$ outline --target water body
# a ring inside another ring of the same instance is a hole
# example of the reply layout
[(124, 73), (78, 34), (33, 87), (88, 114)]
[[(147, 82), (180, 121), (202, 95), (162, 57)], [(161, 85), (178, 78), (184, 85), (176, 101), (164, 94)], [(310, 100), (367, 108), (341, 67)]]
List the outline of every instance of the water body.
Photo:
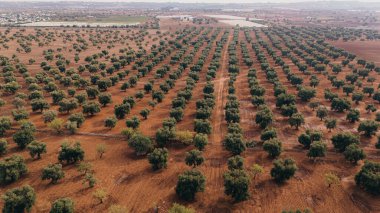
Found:
[(219, 22), (227, 24), (234, 26), (239, 25), (241, 27), (268, 27), (265, 25), (249, 21), (243, 20), (218, 20)]

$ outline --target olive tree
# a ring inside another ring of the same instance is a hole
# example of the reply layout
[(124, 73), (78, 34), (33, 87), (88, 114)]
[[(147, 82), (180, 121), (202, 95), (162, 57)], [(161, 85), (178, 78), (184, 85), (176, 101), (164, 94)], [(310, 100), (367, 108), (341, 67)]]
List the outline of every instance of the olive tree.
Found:
[(346, 121), (347, 120), (352, 123), (356, 123), (355, 122), (360, 120), (360, 111), (357, 109), (352, 109), (347, 113), (346, 117)]
[(364, 132), (364, 135), (368, 137), (372, 137), (370, 136), (375, 135), (378, 129), (379, 125), (379, 123), (373, 120), (365, 120), (361, 122), (360, 123), (358, 127), (358, 131), (360, 132)]
[(310, 148), (307, 154), (308, 157), (313, 159), (315, 160), (317, 158), (324, 157), (326, 155), (327, 147), (326, 143), (325, 143), (321, 141), (314, 141), (310, 146)]
[(77, 142), (73, 145), (71, 145), (67, 142), (65, 142), (61, 144), (61, 148), (58, 155), (58, 159), (61, 163), (62, 162), (66, 161), (67, 164), (70, 164), (75, 163), (84, 159), (84, 151), (81, 146), (79, 142)]
[(195, 149), (186, 153), (185, 161), (186, 165), (191, 166), (194, 168), (197, 166), (201, 165), (204, 161), (204, 159), (202, 155), (202, 152), (196, 149)]
[(356, 174), (355, 179), (356, 184), (363, 189), (368, 192), (375, 195), (379, 195), (380, 193), (380, 183), (379, 179), (380, 169), (380, 163), (376, 162), (368, 161), (366, 161), (359, 172)]
[(6, 158), (0, 161), (0, 183), (3, 184), (7, 184), (15, 181), (19, 179), (27, 173), (28, 171), (23, 157), (19, 155), (13, 155), (11, 156)]
[(153, 151), (153, 144), (150, 138), (141, 134), (137, 133), (136, 134), (132, 134), (134, 135), (128, 140), (128, 145), (132, 148), (134, 149), (136, 155), (145, 155), (151, 151), (152, 149)]
[(193, 140), (194, 146), (198, 149), (202, 151), (208, 143), (208, 140), (207, 135), (200, 133), (199, 133), (195, 135)]
[(55, 184), (56, 183), (61, 179), (64, 177), (64, 173), (62, 170), (62, 165), (60, 164), (49, 164), (49, 165), (44, 168), (43, 167), (42, 174), (42, 180), (51, 180), (51, 183)]
[(27, 148), (29, 151), (30, 156), (33, 158), (36, 156), (37, 156), (37, 159), (41, 159), (41, 154), (48, 152), (46, 150), (46, 144), (41, 142), (34, 141), (27, 145)]
[(56, 200), (52, 203), (52, 205), (50, 211), (50, 213), (74, 213), (74, 202), (69, 198), (60, 198)]
[(303, 123), (304, 125), (304, 119), (303, 115), (299, 113), (296, 113), (292, 115), (289, 119), (289, 123), (291, 126), (295, 126), (298, 131), (299, 125), (300, 127)]
[(111, 94), (109, 93), (103, 92), (105, 93), (100, 93), (98, 96), (98, 100), (100, 104), (104, 107), (108, 104), (112, 102)]
[(228, 133), (225, 138), (223, 143), (224, 147), (234, 155), (238, 155), (245, 151), (246, 149), (246, 145), (241, 134)]
[(328, 109), (324, 106), (319, 106), (316, 112), (317, 117), (320, 118), (321, 122), (326, 116), (327, 118), (328, 113)]
[(95, 114), (99, 113), (101, 109), (100, 106), (100, 104), (96, 102), (89, 102), (85, 103), (82, 107), (82, 112), (85, 114), (93, 116)]
[(245, 171), (240, 169), (233, 169), (235, 170), (230, 170), (225, 173), (224, 172), (223, 178), (224, 176), (224, 187), (225, 187), (224, 191), (226, 195), (230, 195), (235, 201), (236, 202), (247, 200), (249, 197), (249, 187), (250, 181), (249, 177)]
[(352, 144), (359, 144), (359, 140), (358, 136), (353, 134), (349, 132), (344, 132), (334, 135), (331, 139), (335, 149), (340, 152), (344, 152), (346, 148), (347, 147)]
[(148, 154), (148, 160), (151, 165), (153, 170), (157, 170), (168, 167), (167, 166), (168, 154), (168, 150), (165, 148), (156, 148), (152, 152)]
[(200, 171), (193, 169), (194, 170), (189, 170), (179, 175), (177, 184), (175, 189), (176, 193), (180, 199), (188, 201), (191, 201), (195, 199), (196, 192), (200, 192), (204, 191), (205, 187), (205, 182), (206, 180), (204, 176)]
[(362, 149), (356, 144), (349, 144), (351, 145), (347, 146), (344, 152), (345, 159), (349, 161), (354, 164), (356, 164), (359, 160), (363, 160), (366, 156), (366, 155)]
[(6, 139), (0, 139), (0, 156), (1, 156), (7, 153), (8, 145), (8, 143)]
[(282, 145), (281, 141), (278, 140), (280, 139), (274, 138), (269, 140), (268, 140), (264, 142), (263, 147), (263, 148), (268, 154), (271, 158), (275, 158), (279, 156), (281, 154), (282, 150)]
[(18, 147), (22, 149), (26, 148), (28, 144), (35, 140), (34, 131), (33, 131), (30, 129), (20, 129), (22, 130), (18, 130), (14, 135), (13, 133), (13, 138), (14, 142), (18, 145)]
[(2, 196), (3, 202), (4, 200), (3, 212), (10, 212), (8, 213), (15, 212), (26, 212), (24, 211), (30, 212), (33, 205), (34, 205), (36, 198), (36, 194), (34, 190), (31, 186), (27, 185), (24, 185), (24, 186), (11, 189), (5, 192), (6, 193)]
[(273, 179), (278, 183), (282, 183), (294, 176), (295, 173), (298, 169), (294, 160), (290, 158), (286, 158), (288, 159), (279, 159), (274, 161), (274, 166), (271, 170), (270, 173)]
[(244, 159), (239, 155), (235, 155), (235, 156), (228, 158), (227, 163), (229, 171), (230, 170), (239, 169), (243, 169), (244, 163)]
[(104, 123), (105, 127), (106, 127), (110, 129), (111, 129), (115, 127), (117, 122), (117, 118), (114, 116), (109, 116), (111, 117), (107, 117), (104, 121)]
[(1, 117), (0, 118), (0, 136), (3, 136), (7, 130), (9, 130), (11, 127), (11, 121), (9, 117), (3, 117), (5, 116)]

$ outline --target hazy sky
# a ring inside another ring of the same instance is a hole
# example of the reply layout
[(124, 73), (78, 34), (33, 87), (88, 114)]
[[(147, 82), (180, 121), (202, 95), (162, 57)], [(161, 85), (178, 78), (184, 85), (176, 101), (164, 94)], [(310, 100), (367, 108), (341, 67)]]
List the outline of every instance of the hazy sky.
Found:
[[(168, 2), (189, 3), (260, 3), (274, 3), (281, 2), (279, 3), (288, 2), (295, 2), (316, 1), (320, 1), (318, 0), (0, 0), (0, 2), (3, 1), (15, 1), (19, 2), (26, 1), (30, 2), (45, 1), (50, 1), (48, 2), (57, 1), (75, 1), (96, 2), (160, 2), (160, 3), (164, 2)], [(357, 0), (355, 1), (364, 2), (380, 2), (380, 0)], [(352, 1), (350, 0), (327, 0), (330, 1)]]

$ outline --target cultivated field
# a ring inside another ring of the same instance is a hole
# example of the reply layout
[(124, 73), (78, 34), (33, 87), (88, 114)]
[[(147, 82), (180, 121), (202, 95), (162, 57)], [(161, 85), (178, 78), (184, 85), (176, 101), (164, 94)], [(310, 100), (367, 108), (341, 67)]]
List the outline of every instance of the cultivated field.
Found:
[[(361, 41), (343, 41), (345, 34), (336, 29), (271, 24), (267, 27), (233, 27), (219, 23), (198, 24), (169, 20), (161, 20), (160, 29), (75, 28), (45, 27), (0, 28), (0, 110), (0, 160), (0, 195), (16, 187), (30, 185), (36, 194), (30, 212), (49, 212), (55, 200), (69, 197), (74, 203), (75, 212), (168, 212), (175, 202), (199, 212), (274, 212), (304, 210), (319, 212), (379, 212), (380, 143), (377, 136), (380, 118), (379, 104), (380, 100), (380, 55), (375, 53), (380, 47), (376, 32), (358, 31), (350, 35)], [(2, 198), (1, 205), (16, 212), (21, 205), (9, 207)], [(372, 52), (358, 49), (358, 46), (372, 48)], [(48, 173), (47, 165), (57, 166)], [(374, 162), (371, 168), (366, 170), (364, 165), (370, 166), (368, 162)], [(369, 176), (357, 175), (361, 171)], [(125, 20), (108, 20), (114, 23)]]

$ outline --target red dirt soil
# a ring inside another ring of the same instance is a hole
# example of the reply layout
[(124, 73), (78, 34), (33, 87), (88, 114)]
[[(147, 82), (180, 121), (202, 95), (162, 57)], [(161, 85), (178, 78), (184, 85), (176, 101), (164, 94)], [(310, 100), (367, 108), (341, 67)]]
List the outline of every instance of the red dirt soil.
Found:
[[(206, 177), (206, 190), (197, 194), (196, 201), (189, 203), (179, 201), (174, 192), (178, 175), (189, 168), (184, 162), (186, 153), (193, 147), (170, 146), (168, 168), (154, 173), (145, 157), (136, 157), (132, 150), (120, 136), (120, 130), (125, 128), (125, 119), (120, 120), (112, 131), (104, 127), (103, 122), (105, 118), (113, 114), (113, 106), (121, 102), (123, 98), (142, 89), (145, 83), (154, 77), (154, 71), (141, 78), (137, 86), (124, 92), (120, 91), (121, 82), (108, 90), (112, 95), (113, 103), (103, 108), (99, 114), (88, 118), (79, 130), (84, 134), (70, 135), (56, 135), (50, 132), (38, 132), (36, 136), (38, 140), (46, 143), (48, 152), (39, 160), (32, 160), (26, 150), (19, 150), (12, 139), (13, 130), (7, 132), (5, 137), (10, 144), (9, 152), (0, 159), (17, 153), (24, 157), (29, 171), (27, 175), (14, 183), (0, 187), (0, 194), (11, 188), (28, 184), (36, 190), (37, 200), (31, 212), (49, 212), (52, 202), (59, 197), (71, 197), (75, 202), (76, 212), (106, 212), (111, 205), (118, 204), (127, 207), (130, 212), (152, 212), (157, 206), (160, 212), (166, 212), (174, 201), (193, 208), (198, 212), (279, 212), (289, 210), (309, 208), (316, 212), (380, 212), (379, 198), (373, 198), (356, 187), (353, 181), (354, 174), (360, 169), (360, 165), (354, 166), (345, 161), (343, 155), (334, 151), (330, 142), (328, 144), (329, 150), (325, 158), (314, 163), (306, 156), (306, 152), (297, 141), (298, 135), (308, 128), (317, 128), (323, 131), (324, 139), (328, 140), (334, 134), (343, 130), (357, 128), (344, 121), (340, 122), (335, 130), (328, 132), (312, 110), (297, 99), (297, 108), (304, 114), (306, 123), (299, 131), (292, 129), (276, 108), (272, 85), (266, 79), (265, 74), (261, 71), (252, 48), (248, 45), (249, 52), (255, 62), (253, 68), (257, 69), (257, 77), (260, 85), (264, 87), (269, 95), (265, 97), (267, 103), (271, 108), (276, 118), (273, 126), (277, 128), (279, 139), (283, 142), (284, 150), (281, 157), (292, 157), (297, 162), (298, 170), (294, 178), (282, 185), (277, 185), (270, 176), (272, 161), (260, 147), (250, 148), (242, 154), (247, 170), (255, 163), (262, 165), (265, 170), (264, 174), (251, 182), (249, 200), (235, 204), (232, 199), (224, 194), (223, 174), (227, 169), (227, 159), (231, 156), (222, 146), (223, 139), (227, 131), (227, 125), (224, 118), (224, 107), (227, 99), (228, 79), (228, 56), (227, 47), (232, 40), (233, 32), (232, 28), (225, 28), (218, 36), (217, 41), (224, 30), (231, 31), (228, 40), (224, 46), (217, 76), (214, 80), (216, 103), (211, 119), (213, 131), (209, 138), (210, 143), (204, 151), (205, 163), (198, 168)], [(97, 185), (93, 188), (88, 188), (82, 184), (82, 178), (74, 165), (64, 166), (65, 177), (55, 185), (41, 180), (41, 169), (50, 163), (56, 163), (60, 145), (65, 139), (72, 142), (80, 141), (85, 153), (85, 161), (93, 164)], [(240, 103), (241, 124), (245, 137), (251, 140), (259, 140), (261, 130), (254, 122), (254, 117), (258, 109), (252, 105), (247, 80), (248, 67), (240, 60), (241, 49), (238, 43), (237, 52), (239, 57), (240, 73), (235, 83), (237, 96)], [(187, 68), (172, 90), (165, 97), (164, 101), (155, 107), (147, 120), (141, 120), (140, 129), (145, 135), (153, 136), (162, 123), (163, 119), (168, 118), (172, 100), (180, 89), (184, 88), (186, 78), (189, 68)], [(194, 90), (193, 97), (186, 108), (184, 120), (177, 124), (178, 129), (193, 131), (193, 120), (195, 116), (195, 101), (202, 97), (202, 90), (210, 57), (200, 74), (200, 81)], [(370, 43), (339, 43), (335, 45), (342, 47), (365, 59), (380, 63), (380, 55), (375, 54), (375, 45)], [(41, 52), (48, 47), (35, 47), (30, 55), (23, 53), (17, 55), (25, 65), (30, 57), (35, 57), (36, 64), (28, 66), (32, 75), (40, 70), (39, 63), (44, 60)], [(263, 50), (268, 60), (278, 73), (281, 81), (288, 89), (289, 94), (296, 94), (296, 88), (290, 85), (280, 67), (275, 65), (273, 59)], [(371, 160), (379, 161), (378, 154), (373, 148), (376, 138), (362, 138), (363, 146)], [(328, 188), (323, 177), (326, 172), (335, 172), (342, 180), (342, 184)], [(91, 194), (99, 187), (108, 191), (109, 197), (103, 204), (98, 204)], [(327, 78), (321, 76), (321, 82), (317, 92), (317, 99), (326, 105), (330, 104), (323, 99), (323, 89), (331, 86)], [(138, 114), (147, 104), (151, 97), (148, 93), (143, 99), (137, 102), (128, 118)], [(31, 113), (30, 119), (39, 129), (48, 130), (39, 113)], [(107, 151), (101, 160), (97, 155), (96, 148), (97, 144), (106, 144)], [(81, 61), (73, 67), (83, 63), (84, 56), (100, 51), (94, 46), (81, 54)], [(11, 56), (15, 51), (16, 42), (12, 41), (10, 50), (1, 50), (1, 54)], [(372, 100), (366, 96), (364, 101), (356, 107), (364, 112), (365, 104)], [(7, 104), (2, 110), (1, 115), (10, 115), (11, 104)], [(349, 71), (345, 68), (337, 77), (342, 79)], [(117, 54), (121, 44), (117, 44), (110, 52)], [(169, 58), (157, 65), (155, 69), (169, 63)], [(374, 118), (374, 114), (363, 113), (362, 118)], [(344, 118), (344, 114), (332, 113), (331, 117)], [(157, 42), (145, 37), (149, 47)], [(64, 44), (57, 42), (48, 48), (54, 49)], [(357, 50), (359, 46), (369, 47), (371, 51)], [(245, 41), (244, 34), (241, 30), (238, 40)], [(64, 55), (71, 58), (75, 55), (67, 51)], [(113, 134), (106, 137), (90, 133)], [(155, 87), (165, 80), (159, 79), (155, 82)], [(209, 54), (211, 57), (215, 48), (215, 43)], [(195, 61), (200, 56), (201, 49), (195, 56)], [(265, 34), (261, 34), (265, 41), (269, 41)], [(164, 26), (169, 31), (170, 22)], [(132, 49), (138, 47), (131, 41)], [(340, 91), (331, 89), (341, 95), (345, 95)], [(156, 38), (155, 31), (148, 31)], [(66, 119), (68, 115), (63, 114), (59, 116)], [(251, 37), (255, 39), (255, 34), (251, 31)], [(10, 103), (11, 99), (1, 97)], [(293, 63), (288, 59), (284, 59), (289, 64)], [(296, 70), (295, 66), (291, 65), (292, 69)], [(80, 107), (74, 112), (80, 112)]]

